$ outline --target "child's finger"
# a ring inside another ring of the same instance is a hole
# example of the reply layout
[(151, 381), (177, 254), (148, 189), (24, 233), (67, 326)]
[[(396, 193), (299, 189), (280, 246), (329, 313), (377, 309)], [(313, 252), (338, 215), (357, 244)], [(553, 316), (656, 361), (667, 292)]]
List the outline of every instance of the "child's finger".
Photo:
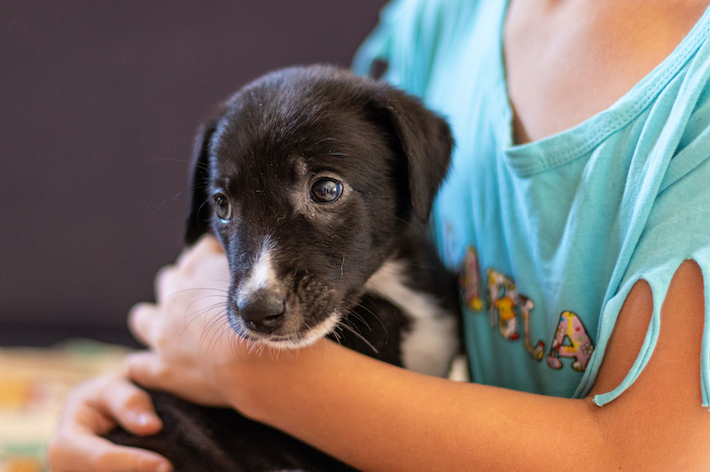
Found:
[(106, 393), (102, 395), (103, 402), (109, 416), (113, 418), (125, 429), (133, 434), (142, 435), (154, 434), (162, 429), (162, 422), (156, 413), (151, 399), (148, 393), (125, 379), (121, 378), (105, 385)]
[(57, 436), (49, 443), (48, 456), (51, 472), (168, 472), (172, 470), (170, 462), (165, 458), (151, 451), (115, 445), (107, 440), (89, 433), (83, 434), (79, 429), (70, 437), (66, 432), (61, 436)]

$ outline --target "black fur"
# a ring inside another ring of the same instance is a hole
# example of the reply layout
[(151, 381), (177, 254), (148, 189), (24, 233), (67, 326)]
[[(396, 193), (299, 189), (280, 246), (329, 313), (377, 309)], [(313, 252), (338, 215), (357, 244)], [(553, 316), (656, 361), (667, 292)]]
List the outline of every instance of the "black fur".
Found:
[[(315, 341), (313, 327), (327, 327), (331, 338), (346, 346), (395, 365), (409, 367), (403, 351), (404, 339), (417, 329), (418, 319), (388, 298), (386, 287), (372, 287), (367, 280), (387, 263), (396, 263), (403, 273), (387, 275), (400, 284), (427, 295), (437, 310), (434, 317), (444, 323), (457, 316), (456, 279), (442, 267), (428, 239), (426, 227), (435, 193), (446, 175), (453, 143), (447, 123), (409, 96), (383, 83), (353, 76), (349, 72), (326, 66), (287, 69), (267, 75), (242, 89), (220, 107), (214, 120), (200, 131), (193, 164), (193, 199), (185, 239), (190, 245), (206, 232), (213, 232), (221, 241), (228, 256), (232, 278), (226, 316), (238, 334), (253, 341), (295, 347)], [(117, 442), (156, 450), (171, 459), (177, 471), (353, 470), (347, 466), (282, 433), (246, 419), (234, 411), (199, 407), (158, 392), (151, 393), (165, 425), (164, 432), (149, 438), (136, 438), (118, 430), (108, 437)], [(333, 202), (320, 201), (312, 189), (328, 178), (327, 191), (343, 190)], [(268, 254), (270, 276), (255, 279), (254, 267)], [(431, 352), (431, 357), (450, 356), (458, 343), (453, 331), (451, 353)]]

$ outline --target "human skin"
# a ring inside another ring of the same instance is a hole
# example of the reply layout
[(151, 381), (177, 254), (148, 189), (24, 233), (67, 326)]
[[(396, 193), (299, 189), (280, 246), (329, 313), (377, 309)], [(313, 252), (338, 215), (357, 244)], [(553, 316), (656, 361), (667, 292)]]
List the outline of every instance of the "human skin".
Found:
[[(645, 370), (625, 393), (601, 409), (592, 402), (593, 395), (613, 390), (624, 378), (638, 355), (647, 330), (653, 305), (650, 288), (643, 280), (635, 285), (625, 301), (590, 397), (582, 399), (563, 399), (432, 378), (380, 363), (325, 340), (288, 355), (271, 356), (229, 336), (220, 337), (221, 327), (206, 315), (186, 325), (184, 315), (195, 299), (185, 295), (225, 279), (224, 257), (216, 241), (208, 237), (157, 278), (157, 304), (139, 304), (131, 314), (131, 328), (152, 349), (128, 359), (128, 375), (143, 385), (168, 389), (191, 400), (214, 405), (231, 405), (248, 416), (278, 427), (363, 470), (545, 470), (553, 467), (565, 470), (707, 470), (710, 466), (710, 413), (700, 405), (700, 349), (704, 316), (703, 276), (694, 261), (683, 262), (674, 277), (662, 307), (659, 342)], [(610, 106), (672, 51), (707, 7), (707, 1), (515, 0), (510, 5), (504, 40), (510, 100), (515, 111), (515, 139), (519, 143), (537, 140), (575, 125)], [(53, 472), (95, 470), (152, 471), (157, 464), (142, 456), (143, 465), (136, 463), (138, 453), (106, 443), (86, 449), (84, 438), (117, 420), (138, 432), (160, 428), (145, 398), (121, 376), (102, 381), (122, 388), (123, 402), (112, 399), (111, 388), (87, 386), (73, 397), (49, 453)], [(207, 326), (214, 332), (207, 337), (200, 331)], [(141, 431), (136, 419), (144, 418)], [(126, 467), (115, 465), (125, 459)]]
[[(699, 362), (700, 332), (686, 328), (703, 322), (703, 303), (693, 294), (702, 293), (702, 277), (694, 262), (684, 263), (675, 276), (662, 310), (663, 326), (658, 345), (645, 371), (628, 391), (603, 409), (594, 405), (589, 398), (574, 401), (428, 377), (381, 363), (325, 340), (287, 356), (260, 355), (245, 343), (206, 342), (202, 331), (207, 326), (220, 330), (210, 317), (199, 317), (186, 325), (184, 317), (175, 318), (174, 311), (195, 303), (195, 296), (177, 297), (205, 287), (206, 274), (224, 272), (221, 250), (215, 240), (207, 239), (183, 257), (179, 265), (162, 272), (158, 282), (159, 305), (139, 305), (130, 316), (134, 330), (155, 350), (133, 356), (129, 361), (130, 375), (142, 384), (169, 389), (194, 401), (217, 405), (233, 405), (249, 416), (275, 425), (365, 470), (410, 470), (414, 466), (435, 470), (465, 470), (473, 464), (484, 470), (537, 470), (541, 461), (567, 468), (606, 470), (615, 467), (649, 470), (701, 470), (710, 463), (704, 444), (710, 425), (708, 412), (700, 406)], [(112, 377), (87, 386), (82, 395), (91, 401), (74, 400), (72, 408), (83, 407), (85, 415), (70, 414), (52, 448), (53, 471), (74, 470), (155, 470), (154, 457), (138, 456), (135, 452), (105, 443), (75, 441), (77, 435), (90, 435), (92, 427), (105, 431), (116, 417), (138, 433), (160, 428), (153, 417), (145, 419), (140, 429), (139, 415), (149, 412), (149, 402), (120, 377)], [(607, 347), (615, 363), (603, 365), (594, 392), (606, 391), (617, 384), (633, 362), (644, 335), (651, 307), (648, 285), (640, 282), (631, 292), (621, 312), (618, 328)], [(575, 455), (563, 455), (554, 445), (585, 444)], [(168, 349), (171, 330), (179, 331), (181, 349)], [(123, 468), (117, 466), (122, 460), (132, 465)], [(516, 454), (508, 453), (514, 440)], [(83, 419), (84, 429), (75, 427)], [(73, 461), (72, 468), (61, 465)]]

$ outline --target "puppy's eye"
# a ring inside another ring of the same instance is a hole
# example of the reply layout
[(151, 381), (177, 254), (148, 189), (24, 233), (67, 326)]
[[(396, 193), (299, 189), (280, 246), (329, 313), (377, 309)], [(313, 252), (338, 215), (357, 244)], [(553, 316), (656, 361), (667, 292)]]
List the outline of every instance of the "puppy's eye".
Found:
[(215, 209), (215, 213), (222, 223), (228, 223), (232, 218), (232, 207), (227, 197), (223, 194), (218, 194), (214, 196)]
[(343, 187), (339, 181), (329, 178), (324, 178), (316, 181), (311, 188), (311, 196), (314, 201), (318, 203), (330, 203), (336, 201), (342, 195)]

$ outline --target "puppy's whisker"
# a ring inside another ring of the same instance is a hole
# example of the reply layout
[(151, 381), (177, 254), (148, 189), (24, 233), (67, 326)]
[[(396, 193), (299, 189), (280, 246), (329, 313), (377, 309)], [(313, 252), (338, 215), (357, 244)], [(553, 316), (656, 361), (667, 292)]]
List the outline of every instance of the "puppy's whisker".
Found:
[(211, 308), (215, 306), (222, 306), (226, 307), (228, 304), (228, 302), (224, 296), (220, 295), (206, 295), (190, 302), (186, 310), (188, 314), (195, 304), (208, 301), (210, 299), (217, 299), (219, 300), (201, 309), (197, 310), (197, 312), (203, 311), (206, 308)]
[[(210, 186), (209, 182), (200, 182), (202, 183), (197, 183), (191, 188), (203, 190), (210, 188), (211, 184)], [(201, 169), (205, 170), (210, 166), (200, 166)]]
[(165, 205), (170, 201), (174, 202), (180, 197), (184, 194), (183, 193), (182, 191), (175, 194), (174, 194), (172, 198), (167, 198), (158, 206), (157, 210), (162, 210)]
[(218, 316), (226, 315), (226, 310), (227, 306), (226, 303), (215, 303), (195, 311), (186, 313), (185, 318), (189, 320), (186, 326), (188, 326), (193, 322), (199, 318), (209, 314), (215, 310), (219, 310), (224, 312), (223, 314)]
[[(370, 332), (372, 329), (368, 322), (367, 322), (363, 316), (353, 310), (348, 313), (348, 318), (353, 318), (362, 323)], [(375, 318), (378, 318), (374, 313), (362, 304), (358, 304), (358, 306), (367, 311)]]
[[(386, 326), (378, 315), (366, 306), (361, 303), (356, 306), (358, 306), (372, 315), (372, 318), (380, 325), (384, 332), (386, 337), (388, 332), (388, 331)], [(374, 331), (369, 324), (362, 316), (355, 312), (351, 311), (355, 318), (359, 319), (370, 331)]]
[(229, 332), (227, 334), (230, 339), (230, 341), (229, 345), (231, 349), (233, 354), (237, 354), (238, 352), (238, 345), (243, 341), (243, 337), (238, 334), (235, 330), (229, 328)]
[[(221, 314), (214, 315), (205, 326), (205, 328), (199, 340), (200, 346), (202, 349), (207, 344), (207, 350), (216, 349), (216, 345), (221, 342), (225, 334), (230, 330), (228, 324), (223, 322), (226, 317), (226, 313), (219, 313)], [(210, 335), (209, 339), (206, 337)]]
[(263, 353), (265, 349), (267, 346), (263, 343), (251, 340), (248, 340), (248, 350), (249, 354), (255, 354), (260, 357)]
[(199, 207), (199, 209), (197, 213), (198, 214), (203, 211), (204, 207), (209, 205), (208, 201), (204, 201)]
[(362, 334), (360, 327), (356, 326), (352, 321), (346, 318), (342, 320), (338, 324), (337, 328), (340, 329), (342, 335), (344, 336), (344, 329), (345, 331), (344, 325), (347, 325), (349, 329), (347, 330), (351, 331), (354, 330), (358, 331), (358, 333)]
[[(343, 323), (349, 327), (349, 331), (351, 331), (355, 330), (360, 334), (364, 336), (364, 334), (362, 331), (362, 325), (357, 324), (352, 320), (347, 318), (343, 320)], [(361, 320), (361, 324), (363, 323), (370, 333), (374, 332), (373, 331), (367, 323)], [(387, 337), (387, 333), (385, 328), (384, 331), (385, 338)]]
[[(221, 295), (225, 296), (225, 300), (228, 293), (228, 289), (224, 288), (219, 288), (214, 287), (210, 288), (194, 288), (182, 289), (172, 293), (168, 295), (168, 299), (174, 297), (178, 295), (184, 295), (190, 292), (212, 292), (212, 293), (216, 292)], [(205, 295), (196, 299), (198, 300), (206, 296), (218, 296), (216, 295)]]
[[(220, 324), (227, 324), (221, 321), (225, 318), (223, 314), (218, 314), (216, 315), (211, 315), (211, 319), (205, 324), (205, 327), (200, 335), (200, 343), (203, 343), (205, 336), (209, 333), (214, 331), (214, 327)], [(187, 323), (183, 332), (180, 337), (186, 332), (190, 325), (194, 322), (196, 318)], [(207, 315), (207, 312), (204, 314)]]
[(331, 142), (335, 141), (335, 138), (331, 137), (328, 137), (321, 139), (314, 144), (314, 146), (316, 146), (325, 142)]
[(354, 335), (365, 343), (374, 353), (379, 354), (379, 352), (367, 339), (354, 329), (346, 324), (341, 324), (340, 326), (344, 329), (349, 331)]
[(342, 328), (339, 323), (330, 334), (331, 334), (334, 339), (337, 343), (342, 345), (342, 338), (341, 331), (342, 333)]
[(280, 353), (281, 350), (277, 349), (272, 346), (269, 346), (268, 349), (269, 354), (270, 358), (276, 361), (278, 361), (278, 360)]
[(276, 346), (269, 345), (270, 350), (273, 355), (275, 355), (274, 359), (278, 361), (278, 357), (282, 355), (287, 357), (290, 359), (295, 359), (299, 352), (295, 349), (285, 348), (280, 348)]

